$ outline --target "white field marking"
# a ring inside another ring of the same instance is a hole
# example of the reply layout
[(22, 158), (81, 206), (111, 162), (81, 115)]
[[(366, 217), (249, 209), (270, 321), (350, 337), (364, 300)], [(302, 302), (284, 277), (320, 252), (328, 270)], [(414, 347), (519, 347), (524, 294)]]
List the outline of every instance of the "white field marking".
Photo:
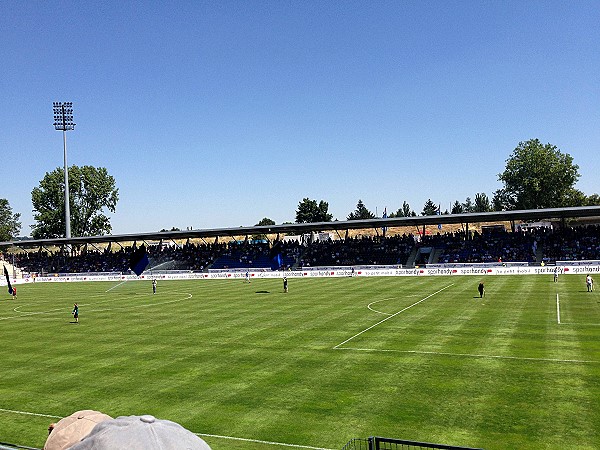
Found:
[(561, 324), (560, 315), (560, 306), (559, 299), (559, 295), (557, 292), (556, 296), (556, 300), (557, 316), (557, 323), (560, 324)]
[(371, 305), (382, 301), (393, 300), (393, 298), (385, 298), (387, 299), (383, 299), (375, 301), (374, 301), (367, 305), (367, 308), (372, 311), (377, 313), (386, 315), (391, 316), (392, 314), (379, 311), (372, 308), (371, 309)]
[(62, 418), (61, 416), (52, 415), (37, 413), (22, 411), (13, 410), (0, 408), (0, 412), (14, 413), (15, 414), (28, 415), (42, 417), (59, 419), (63, 419)]
[(332, 348), (336, 349), (367, 331), (368, 331), (380, 324), (417, 305), (435, 295), (454, 285), (454, 282), (437, 291), (416, 302), (409, 306), (391, 315), (371, 326), (365, 329)]
[[(260, 440), (218, 435), (201, 433), (193, 433), (199, 436), (218, 438), (223, 439), (234, 440), (280, 446), (299, 448), (314, 450), (337, 450), (335, 449), (330, 449), (326, 448), (292, 444), (275, 442)], [(16, 414), (33, 416), (42, 417), (54, 419), (61, 419), (64, 417), (53, 415), (45, 414), (14, 410), (0, 408), (0, 412), (11, 413)]]
[(565, 359), (545, 358), (521, 357), (514, 356), (492, 355), (477, 354), (459, 353), (441, 352), (427, 351), (407, 350), (379, 349), (359, 348), (346, 347), (342, 348), (337, 348), (337, 350), (348, 350), (372, 352), (388, 352), (414, 354), (460, 357), (478, 358), (501, 359), (529, 361), (547, 362), (591, 364), (600, 364), (600, 361), (590, 360)]
[(291, 444), (275, 442), (261, 440), (242, 438), (227, 436), (199, 433), (193, 433), (199, 436), (233, 440), (271, 445), (308, 449), (315, 450), (336, 450), (319, 447), (307, 446), (303, 445)]
[[(26, 304), (22, 305), (21, 305), (14, 308), (13, 309), (14, 312), (19, 313), (24, 315), (35, 314), (40, 314), (39, 312), (35, 312), (21, 311), (21, 308), (26, 306)], [(61, 311), (66, 310), (64, 309), (69, 309), (69, 307), (63, 307), (59, 308), (55, 308), (51, 310), (48, 310), (48, 312)]]
[[(184, 300), (188, 300), (194, 296), (190, 293), (179, 292), (179, 294), (186, 294), (185, 298), (174, 299), (161, 302), (156, 302), (139, 305), (131, 305), (118, 306), (96, 309), (87, 309), (85, 313), (94, 312), (101, 312), (121, 309), (140, 308), (164, 305), (179, 302)], [(55, 314), (59, 311), (65, 312), (65, 310), (69, 310), (71, 308), (57, 308), (50, 310), (35, 312), (25, 312), (18, 310), (22, 307), (27, 305), (23, 305), (12, 309), (20, 315), (0, 317), (0, 320), (16, 319), (36, 315), (40, 315)], [(79, 306), (85, 306), (90, 304), (82, 304)], [(151, 296), (148, 293), (147, 297)]]
[(119, 283), (105, 291), (105, 293), (107, 293), (111, 291), (119, 286), (123, 284), (128, 280), (126, 278), (125, 280)]

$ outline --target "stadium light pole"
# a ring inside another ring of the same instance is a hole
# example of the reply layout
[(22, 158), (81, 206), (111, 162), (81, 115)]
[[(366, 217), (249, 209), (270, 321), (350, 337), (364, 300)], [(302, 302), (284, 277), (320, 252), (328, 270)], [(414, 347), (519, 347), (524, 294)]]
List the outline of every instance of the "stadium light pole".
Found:
[(66, 131), (74, 130), (72, 102), (53, 102), (54, 118), (54, 125), (56, 130), (63, 130), (64, 164), (65, 194), (65, 213), (66, 235), (67, 240), (71, 238), (70, 215), (69, 185), (68, 178), (67, 152), (66, 137)]

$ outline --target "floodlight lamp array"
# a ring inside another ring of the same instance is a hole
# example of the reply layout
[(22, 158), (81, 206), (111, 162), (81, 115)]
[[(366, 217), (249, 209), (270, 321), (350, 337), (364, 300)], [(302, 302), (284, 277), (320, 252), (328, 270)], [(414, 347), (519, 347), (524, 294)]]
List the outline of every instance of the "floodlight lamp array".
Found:
[(54, 125), (56, 130), (68, 131), (69, 130), (74, 130), (75, 123), (73, 123), (73, 113), (72, 102), (53, 102), (54, 118)]

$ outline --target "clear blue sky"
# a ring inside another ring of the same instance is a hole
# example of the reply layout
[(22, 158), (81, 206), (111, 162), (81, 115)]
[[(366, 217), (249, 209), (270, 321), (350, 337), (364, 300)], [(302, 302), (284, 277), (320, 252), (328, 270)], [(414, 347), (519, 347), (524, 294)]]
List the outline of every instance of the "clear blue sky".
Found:
[(582, 174), (577, 187), (587, 194), (600, 193), (600, 1), (286, 1), (148, 1), (56, 2), (6, 0), (0, 3), (1, 109), (0, 145), (3, 164), (0, 194), (22, 218), (22, 235), (28, 235), (33, 221), (31, 192), (49, 171), (63, 166), (62, 133), (53, 129), (52, 101), (73, 101), (76, 129), (67, 134), (69, 164), (105, 167), (116, 180), (120, 198), (115, 214), (109, 214), (114, 234), (156, 231), (171, 227), (200, 229), (254, 225), (265, 216), (277, 222), (294, 221), (297, 205), (304, 198), (327, 201), (334, 217), (343, 221), (361, 199), (372, 212), (396, 211), (406, 200), (418, 214), (429, 197), (444, 208), (482, 191), (492, 198), (507, 159), (520, 141), (536, 138), (572, 155)]

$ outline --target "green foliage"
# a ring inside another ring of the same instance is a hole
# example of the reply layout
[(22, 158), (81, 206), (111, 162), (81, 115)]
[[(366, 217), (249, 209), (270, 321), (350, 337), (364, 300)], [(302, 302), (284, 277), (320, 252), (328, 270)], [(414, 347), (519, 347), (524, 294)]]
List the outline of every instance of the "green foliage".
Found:
[(466, 201), (462, 204), (463, 210), (466, 213), (470, 213), (474, 212), (474, 205), (470, 197), (468, 197), (464, 200)]
[(266, 218), (266, 217), (262, 219), (254, 226), (264, 226), (275, 225), (276, 223), (276, 222), (269, 218)]
[(409, 204), (405, 201), (404, 200), (402, 207), (395, 212), (390, 214), (390, 218), (397, 217), (412, 217), (416, 216), (416, 213), (412, 210), (411, 209)]
[[(269, 218), (264, 217), (266, 218), (261, 219), (255, 226), (265, 226), (276, 225), (276, 222)], [(267, 235), (265, 234), (256, 234), (252, 235), (252, 240), (263, 240), (267, 239)]]
[(312, 200), (308, 198), (304, 198), (299, 204), (296, 213), (296, 223), (306, 223), (329, 222), (333, 219), (333, 215), (328, 212), (328, 203), (322, 200), (317, 204), (317, 200)]
[(505, 189), (499, 189), (494, 192), (492, 203), (492, 207), (494, 211), (505, 211), (509, 209), (510, 201), (509, 196)]
[(8, 200), (4, 199), (0, 199), (0, 241), (12, 241), (19, 233), (21, 228), (21, 224), (19, 220), (20, 216), (20, 213), (13, 213)]
[(473, 210), (475, 212), (490, 212), (492, 209), (491, 204), (489, 199), (485, 193), (477, 193), (475, 197), (475, 202)]
[[(109, 234), (112, 229), (109, 218), (101, 212), (105, 208), (114, 213), (118, 199), (118, 190), (115, 186), (115, 179), (110, 176), (105, 168), (97, 168), (90, 166), (70, 166), (69, 171), (69, 191), (72, 237)], [(32, 227), (32, 237), (37, 238), (49, 238), (64, 237), (65, 230), (64, 177), (64, 171), (61, 167), (52, 172), (46, 173), (39, 186), (32, 190), (32, 201), (36, 223)]]
[(456, 200), (453, 205), (451, 211), (452, 214), (460, 214), (465, 212), (464, 209), (463, 204)]
[(537, 138), (524, 142), (520, 142), (508, 159), (504, 172), (498, 175), (499, 181), (503, 182), (504, 187), (495, 193), (493, 202), (495, 209), (501, 210), (529, 209), (580, 206), (585, 203), (585, 196), (573, 187), (580, 176), (578, 171), (579, 166), (573, 163), (572, 155), (562, 153), (557, 147), (548, 143), (544, 145)]
[(585, 205), (588, 206), (595, 206), (600, 205), (600, 195), (596, 194), (589, 195), (586, 199)]
[(365, 207), (364, 203), (359, 198), (357, 205), (356, 210), (348, 215), (346, 220), (352, 220), (371, 219), (375, 218), (375, 215)]
[(436, 215), (438, 211), (438, 206), (434, 204), (432, 200), (428, 199), (423, 208), (423, 210), (421, 214), (423, 216)]

